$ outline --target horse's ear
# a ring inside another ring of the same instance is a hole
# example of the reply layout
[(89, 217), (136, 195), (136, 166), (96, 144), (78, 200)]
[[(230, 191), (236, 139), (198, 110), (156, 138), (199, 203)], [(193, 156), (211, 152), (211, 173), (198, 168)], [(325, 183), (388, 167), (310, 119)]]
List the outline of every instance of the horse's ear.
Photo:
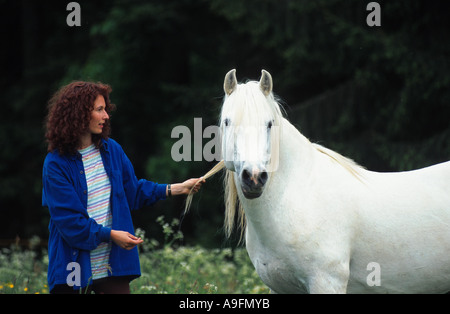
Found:
[(237, 83), (236, 74), (236, 70), (234, 69), (232, 70), (230, 70), (226, 75), (224, 81), (224, 90), (227, 95), (229, 95), (236, 89)]
[(271, 93), (273, 86), (272, 78), (270, 73), (265, 70), (262, 70), (262, 73), (260, 81), (260, 87), (264, 95), (267, 96)]

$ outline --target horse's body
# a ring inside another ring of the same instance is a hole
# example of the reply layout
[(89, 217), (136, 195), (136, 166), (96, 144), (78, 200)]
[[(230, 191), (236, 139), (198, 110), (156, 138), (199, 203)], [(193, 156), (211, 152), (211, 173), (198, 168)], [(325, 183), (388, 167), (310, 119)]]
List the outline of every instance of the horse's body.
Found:
[[(272, 77), (264, 69), (260, 82), (237, 83), (234, 69), (225, 76), (224, 89), (226, 93), (221, 115), (221, 124), (224, 161), (220, 163), (228, 168), (225, 182), (226, 214), (225, 225), (228, 236), (235, 221), (235, 210), (239, 202), (239, 216), (245, 230), (246, 247), (251, 260), (263, 282), (275, 293), (433, 293), (450, 291), (450, 162), (414, 171), (394, 173), (379, 173), (366, 170), (348, 159), (321, 146), (313, 144), (282, 116), (272, 93)], [(244, 129), (248, 125), (261, 127), (267, 130), (256, 135)]]
[[(258, 199), (247, 200), (238, 189), (239, 199), (245, 211), (247, 224), (246, 235), (246, 246), (251, 260), (263, 282), (276, 293), (344, 293), (387, 292), (396, 293), (445, 292), (450, 290), (450, 162), (415, 171), (396, 173), (375, 173), (348, 163), (357, 173), (352, 173), (325, 151), (313, 145), (296, 130), (287, 120), (283, 120), (278, 170), (272, 174), (271, 181)], [(373, 270), (367, 266), (372, 262), (380, 264), (380, 286), (368, 286), (367, 279)]]

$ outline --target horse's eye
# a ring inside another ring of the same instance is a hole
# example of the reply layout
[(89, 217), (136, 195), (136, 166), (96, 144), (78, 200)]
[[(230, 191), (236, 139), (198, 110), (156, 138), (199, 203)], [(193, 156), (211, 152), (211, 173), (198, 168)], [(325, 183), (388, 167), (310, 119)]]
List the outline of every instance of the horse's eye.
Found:
[(229, 126), (230, 122), (230, 121), (228, 118), (224, 120), (224, 122), (225, 126)]
[(269, 121), (267, 127), (267, 129), (271, 129), (273, 125), (273, 121)]

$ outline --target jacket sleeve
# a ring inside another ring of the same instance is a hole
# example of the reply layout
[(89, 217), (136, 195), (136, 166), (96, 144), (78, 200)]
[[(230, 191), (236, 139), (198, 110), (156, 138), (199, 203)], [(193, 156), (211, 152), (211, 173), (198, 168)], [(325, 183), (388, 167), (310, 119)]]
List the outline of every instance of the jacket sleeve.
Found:
[(58, 163), (53, 161), (45, 164), (43, 174), (43, 205), (48, 207), (52, 221), (63, 238), (71, 247), (84, 250), (93, 250), (102, 242), (106, 242), (110, 240), (111, 229), (98, 224), (94, 219), (90, 218), (74, 186), (69, 179)]
[(123, 184), (126, 196), (131, 210), (139, 209), (145, 206), (153, 205), (155, 203), (159, 200), (166, 199), (166, 190), (167, 184), (161, 184), (143, 179), (138, 180), (135, 174), (134, 169), (130, 160), (122, 150), (122, 168)]

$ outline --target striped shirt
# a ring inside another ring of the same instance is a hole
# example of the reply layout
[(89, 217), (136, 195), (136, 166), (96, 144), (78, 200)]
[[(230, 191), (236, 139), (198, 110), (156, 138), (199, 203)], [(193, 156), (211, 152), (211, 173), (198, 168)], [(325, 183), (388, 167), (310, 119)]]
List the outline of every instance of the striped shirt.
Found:
[[(112, 216), (110, 208), (110, 202), (111, 186), (109, 178), (106, 173), (100, 153), (100, 150), (93, 144), (86, 148), (79, 150), (82, 158), (87, 184), (88, 195), (87, 206), (89, 217), (94, 219), (99, 224), (111, 228), (112, 224)], [(98, 247), (90, 252), (91, 267), (93, 280), (103, 278), (108, 276), (109, 264), (109, 257), (111, 249), (111, 242), (101, 242)]]

